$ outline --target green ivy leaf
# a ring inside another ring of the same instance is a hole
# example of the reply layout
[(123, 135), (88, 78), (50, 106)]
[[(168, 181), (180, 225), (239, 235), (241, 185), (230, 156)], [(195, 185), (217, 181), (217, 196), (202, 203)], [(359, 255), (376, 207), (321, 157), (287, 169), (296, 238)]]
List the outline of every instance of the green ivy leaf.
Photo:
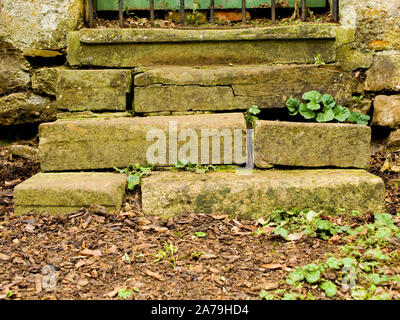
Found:
[(327, 122), (331, 121), (335, 118), (335, 114), (333, 110), (329, 108), (324, 107), (323, 111), (318, 113), (316, 118), (317, 122)]
[(278, 235), (284, 238), (284, 239), (288, 239), (287, 238), (289, 234), (288, 230), (287, 230), (284, 228), (280, 226), (276, 227), (273, 231), (275, 235)]
[(336, 295), (337, 291), (337, 287), (334, 283), (330, 281), (326, 281), (321, 284), (321, 289), (325, 291), (325, 294), (329, 297), (334, 297)]
[(359, 112), (351, 112), (351, 114), (349, 118), (348, 117), (348, 121), (358, 124), (368, 125), (369, 119), (370, 121), (370, 117), (369, 115), (365, 115)]
[(139, 185), (141, 180), (139, 175), (135, 174), (130, 174), (127, 178), (127, 188), (130, 190), (134, 190), (134, 188), (138, 185)]
[(311, 119), (315, 118), (315, 112), (309, 110), (305, 104), (301, 104), (299, 108), (299, 111), (302, 116), (306, 119)]
[(339, 269), (340, 269), (343, 264), (344, 263), (340, 260), (334, 257), (331, 257), (327, 259), (326, 263), (329, 268), (338, 270)]
[(329, 94), (324, 94), (322, 97), (322, 102), (324, 106), (332, 109), (335, 107), (336, 103), (333, 97)]
[(289, 114), (292, 116), (294, 116), (298, 114), (300, 105), (300, 101), (296, 99), (289, 99), (288, 101), (287, 99), (286, 105), (289, 111)]
[(319, 104), (322, 100), (322, 96), (318, 91), (312, 90), (314, 91), (310, 91), (303, 94), (302, 99), (305, 100), (310, 100), (308, 101), (313, 102)]
[(318, 282), (320, 279), (321, 274), (320, 271), (316, 270), (317, 271), (309, 272), (307, 273), (306, 278), (307, 282), (311, 284), (314, 283)]
[(334, 108), (335, 118), (336, 120), (340, 122), (344, 122), (346, 120), (350, 117), (351, 113), (349, 109), (340, 105), (338, 105)]
[(249, 113), (253, 114), (251, 115), (256, 115), (260, 113), (261, 111), (258, 106), (254, 105), (252, 106), (248, 109)]

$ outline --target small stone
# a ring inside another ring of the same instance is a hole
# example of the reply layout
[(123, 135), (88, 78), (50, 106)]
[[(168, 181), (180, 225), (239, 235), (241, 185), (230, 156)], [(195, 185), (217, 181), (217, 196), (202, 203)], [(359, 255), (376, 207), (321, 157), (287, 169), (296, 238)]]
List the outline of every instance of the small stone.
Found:
[(34, 92), (39, 93), (43, 93), (51, 96), (55, 96), (56, 94), (57, 74), (58, 76), (57, 70), (59, 69), (55, 68), (43, 68), (33, 72), (32, 77), (32, 88)]
[(374, 59), (372, 66), (367, 70), (366, 75), (366, 89), (370, 91), (400, 91), (400, 54), (390, 51), (388, 52), (376, 53)]
[(374, 110), (372, 120), (373, 125), (385, 126), (393, 128), (400, 128), (400, 95), (387, 96), (383, 95), (378, 95), (375, 99), (374, 106)]
[(33, 57), (50, 58), (54, 58), (60, 56), (62, 56), (62, 53), (57, 51), (50, 50), (36, 49), (30, 48), (28, 48), (24, 50), (23, 55), (27, 57)]
[(37, 148), (28, 146), (26, 145), (12, 145), (11, 147), (11, 151), (13, 155), (19, 156), (26, 159), (33, 160), (37, 159), (39, 154), (39, 150)]
[(398, 129), (393, 131), (389, 134), (389, 136), (387, 142), (390, 147), (396, 149), (396, 150), (400, 149), (400, 129)]

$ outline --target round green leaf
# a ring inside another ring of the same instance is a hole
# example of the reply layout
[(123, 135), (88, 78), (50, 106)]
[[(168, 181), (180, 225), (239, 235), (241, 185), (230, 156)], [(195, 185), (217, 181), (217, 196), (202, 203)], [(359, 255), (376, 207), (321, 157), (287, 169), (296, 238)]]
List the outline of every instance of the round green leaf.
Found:
[(322, 95), (318, 92), (314, 90), (312, 91), (310, 91), (303, 94), (302, 99), (312, 101), (316, 103), (320, 103), (322, 100)]
[(336, 103), (333, 97), (329, 94), (324, 94), (322, 97), (322, 102), (325, 107), (334, 108), (336, 104)]
[(315, 112), (312, 111), (306, 108), (308, 107), (304, 104), (301, 104), (299, 110), (300, 114), (306, 119), (311, 119), (315, 118)]
[(323, 111), (317, 114), (317, 119), (316, 117), (317, 122), (327, 122), (331, 121), (335, 118), (335, 114), (332, 109), (328, 108), (324, 108)]

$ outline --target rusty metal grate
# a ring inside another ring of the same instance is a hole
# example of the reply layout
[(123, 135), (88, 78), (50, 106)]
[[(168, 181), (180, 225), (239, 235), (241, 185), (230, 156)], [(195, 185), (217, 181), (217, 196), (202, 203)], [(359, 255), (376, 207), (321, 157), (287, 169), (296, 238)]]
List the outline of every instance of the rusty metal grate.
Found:
[[(330, 0), (332, 15), (335, 22), (338, 22), (338, 4), (339, 0)], [(94, 0), (88, 0), (89, 16), (89, 27), (92, 28), (93, 26), (93, 17), (95, 9), (94, 6)], [(155, 13), (154, 0), (149, 0), (149, 4), (150, 18), (151, 26), (154, 27)], [(185, 26), (185, 0), (180, 0), (180, 24)], [(215, 24), (215, 0), (210, 0), (210, 22), (213, 27)], [(124, 24), (123, 11), (123, 0), (118, 0), (119, 17), (120, 23), (120, 27), (122, 28)], [(306, 0), (301, 0), (301, 19), (303, 22), (306, 21), (306, 13), (307, 9)], [(276, 0), (270, 0), (271, 4), (271, 18), (273, 23), (277, 22), (276, 21)], [(246, 22), (246, 0), (241, 0), (242, 23), (245, 24)]]

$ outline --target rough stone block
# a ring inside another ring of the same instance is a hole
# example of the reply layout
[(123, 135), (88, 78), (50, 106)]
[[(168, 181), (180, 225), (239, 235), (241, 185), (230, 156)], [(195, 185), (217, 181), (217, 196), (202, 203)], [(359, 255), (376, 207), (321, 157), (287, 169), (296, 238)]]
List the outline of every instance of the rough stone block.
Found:
[(327, 63), (335, 61), (335, 26), (331, 24), (304, 24), (306, 25), (237, 29), (215, 29), (193, 30), (159, 29), (85, 29), (69, 33), (68, 40), (68, 64), (75, 66), (84, 65), (88, 66), (125, 67), (164, 65), (217, 65), (240, 64), (293, 63), (313, 63), (316, 54), (321, 54), (322, 59)]
[(400, 128), (400, 95), (387, 96), (383, 95), (378, 95), (380, 96), (376, 96), (374, 103), (374, 109), (372, 121), (372, 125), (387, 126), (393, 128)]
[(122, 174), (104, 173), (39, 173), (17, 186), (14, 190), (14, 196), (15, 212), (17, 215), (26, 214), (32, 211), (40, 213), (61, 214), (71, 213), (83, 207), (89, 207), (92, 205), (99, 205), (103, 206), (110, 212), (119, 210), (122, 204), (125, 192), (126, 176)]
[[(212, 114), (181, 116), (166, 116), (73, 120), (59, 120), (55, 122), (42, 124), (39, 128), (40, 141), (39, 146), (41, 166), (43, 171), (55, 171), (97, 169), (119, 167), (123, 168), (136, 163), (144, 164), (151, 163), (158, 165), (173, 165), (179, 160), (184, 160), (194, 163), (213, 163), (217, 164), (244, 163), (246, 159), (240, 156), (245, 154), (245, 136), (246, 124), (242, 113), (238, 113), (226, 114)], [(239, 136), (239, 142), (235, 145), (235, 134)], [(221, 153), (212, 152), (214, 147)], [(202, 155), (204, 149), (205, 156)]]
[(32, 75), (32, 88), (34, 92), (41, 94), (45, 94), (51, 96), (56, 96), (57, 86), (58, 68), (40, 68), (42, 69), (35, 70)]
[(32, 123), (50, 121), (54, 119), (56, 112), (54, 107), (49, 98), (40, 96), (27, 92), (21, 92), (19, 93), (14, 93), (6, 96), (0, 97), (0, 125), (14, 125), (28, 123)]
[(57, 108), (62, 110), (75, 111), (92, 110), (101, 111), (105, 110), (120, 111), (126, 110), (127, 106), (127, 95), (131, 89), (132, 75), (130, 70), (58, 70), (57, 97)]
[(342, 214), (339, 210), (343, 208), (348, 212), (356, 210), (362, 213), (377, 212), (385, 210), (385, 189), (383, 181), (379, 178), (363, 170), (351, 169), (345, 169), (331, 170), (293, 170), (283, 171), (277, 170), (257, 171), (249, 175), (242, 175), (226, 172), (217, 172), (201, 174), (178, 172), (167, 172), (155, 173), (144, 179), (142, 187), (142, 196), (143, 214), (158, 215), (166, 218), (186, 213), (227, 214), (234, 217), (249, 218), (257, 218), (269, 215), (275, 208), (290, 209), (295, 207), (302, 209), (325, 210), (326, 213), (333, 214), (337, 213)]
[(327, 167), (331, 166), (345, 168), (367, 168), (369, 164), (370, 150), (371, 131), (370, 127), (364, 125), (344, 124), (322, 123), (306, 123), (267, 121), (257, 120), (255, 127), (255, 138), (254, 157), (256, 166), (262, 168), (268, 167), (270, 164), (277, 165), (308, 167)]
[(370, 91), (400, 91), (400, 52), (387, 51), (387, 52), (377, 53), (374, 58), (374, 61), (372, 65), (366, 73), (366, 89)]
[(211, 111), (246, 109), (253, 105), (257, 105), (261, 108), (285, 108), (286, 100), (291, 97), (300, 98), (303, 93), (318, 88), (319, 91), (332, 94), (338, 103), (349, 104), (352, 100), (352, 89), (354, 84), (351, 74), (344, 72), (333, 67), (308, 65), (263, 66), (229, 67), (212, 67), (202, 68), (180, 67), (164, 67), (148, 69), (134, 77), (134, 112), (190, 111), (195, 110)]

